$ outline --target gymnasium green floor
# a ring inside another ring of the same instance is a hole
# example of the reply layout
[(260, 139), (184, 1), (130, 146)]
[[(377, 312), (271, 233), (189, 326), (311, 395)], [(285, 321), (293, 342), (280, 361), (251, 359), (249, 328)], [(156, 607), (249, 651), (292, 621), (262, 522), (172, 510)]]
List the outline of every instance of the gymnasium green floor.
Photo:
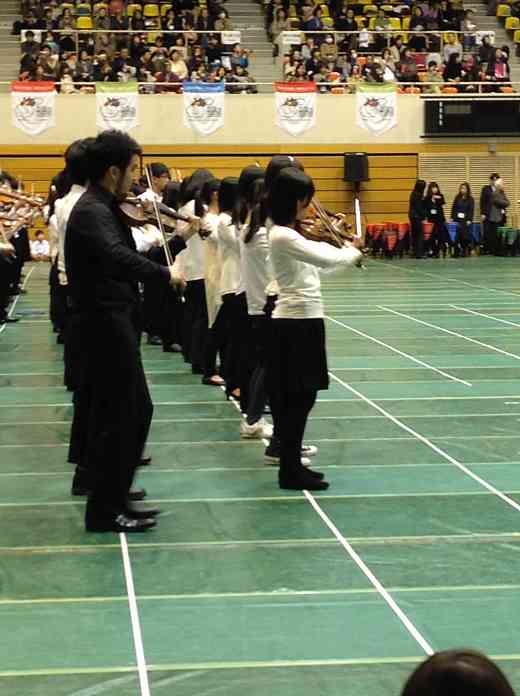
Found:
[[(163, 510), (156, 531), (127, 538), (137, 609), (132, 620), (123, 563), (124, 540), (115, 535), (85, 535), (82, 504), (69, 497), (71, 470), (65, 459), (71, 409), (62, 384), (61, 352), (47, 322), (48, 290), (46, 265), (27, 270), (26, 289), (13, 310), (24, 318), (0, 333), (0, 686), (2, 696), (136, 696), (150, 692), (158, 696), (244, 695), (397, 696), (404, 679), (426, 650), (470, 645), (495, 657), (520, 690), (520, 260), (481, 257), (462, 260), (371, 262), (366, 269), (325, 281), (331, 386), (314, 409), (305, 439), (321, 447), (316, 463), (332, 483), (329, 492), (314, 496), (278, 491), (275, 469), (264, 464), (262, 443), (239, 441), (239, 415), (219, 390), (202, 386), (179, 358), (148, 346), (142, 349), (156, 407), (149, 447), (155, 463), (139, 479)], [(377, 579), (374, 586), (362, 569), (363, 561)]]

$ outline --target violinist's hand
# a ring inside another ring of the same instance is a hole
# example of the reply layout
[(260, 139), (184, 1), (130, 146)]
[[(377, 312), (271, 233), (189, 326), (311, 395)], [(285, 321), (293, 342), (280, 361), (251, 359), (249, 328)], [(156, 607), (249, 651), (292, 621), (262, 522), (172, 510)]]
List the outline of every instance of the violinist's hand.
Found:
[(190, 221), (189, 226), (182, 234), (183, 240), (187, 241), (196, 234), (201, 232), (201, 218), (194, 216), (189, 216)]
[(321, 236), (320, 229), (321, 222), (314, 218), (306, 218), (306, 219), (299, 221), (299, 225), (302, 229), (304, 236), (308, 236), (308, 238), (315, 237), (317, 238)]
[(352, 239), (346, 242), (345, 245), (347, 247), (353, 247), (361, 251), (365, 246), (365, 244), (362, 238), (354, 237), (352, 237)]
[(186, 287), (186, 281), (184, 277), (177, 270), (174, 266), (169, 266), (170, 278), (170, 284), (182, 293)]
[(0, 242), (0, 255), (6, 257), (11, 258), (16, 256), (15, 248), (14, 248), (12, 244), (8, 242), (4, 243), (5, 242)]

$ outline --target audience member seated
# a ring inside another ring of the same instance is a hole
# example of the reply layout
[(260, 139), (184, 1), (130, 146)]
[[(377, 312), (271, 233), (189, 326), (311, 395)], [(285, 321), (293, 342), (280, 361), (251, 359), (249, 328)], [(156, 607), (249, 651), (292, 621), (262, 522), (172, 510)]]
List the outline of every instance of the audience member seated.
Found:
[(50, 257), (50, 251), (49, 242), (45, 238), (43, 230), (38, 230), (35, 235), (35, 240), (30, 243), (31, 255), (32, 260), (37, 261), (48, 261)]

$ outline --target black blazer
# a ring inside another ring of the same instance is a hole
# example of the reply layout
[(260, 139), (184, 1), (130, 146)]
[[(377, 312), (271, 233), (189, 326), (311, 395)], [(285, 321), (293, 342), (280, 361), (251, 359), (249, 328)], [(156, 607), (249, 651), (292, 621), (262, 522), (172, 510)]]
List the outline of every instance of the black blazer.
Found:
[(482, 188), (480, 198), (480, 209), (481, 215), (488, 216), (490, 211), (493, 193), (493, 189), (491, 185), (487, 185)]
[(436, 223), (445, 223), (445, 216), (443, 206), (445, 205), (445, 201), (444, 197), (441, 193), (439, 197), (435, 202), (432, 197), (428, 197), (424, 199), (424, 207), (426, 211), (426, 216), (428, 221)]
[[(474, 220), (474, 206), (475, 205), (474, 198), (471, 196), (464, 198), (456, 196), (453, 202), (451, 216), (454, 222), (469, 224)], [(459, 214), (465, 216), (460, 218)]]
[(166, 285), (170, 282), (170, 274), (167, 267), (154, 263), (138, 253), (130, 229), (121, 217), (116, 198), (102, 187), (91, 187), (81, 197), (73, 208), (67, 226), (65, 244), (65, 255), (69, 288), (74, 305), (81, 311), (125, 311), (129, 308), (137, 308), (140, 303), (138, 283), (153, 279), (162, 279)]
[(424, 201), (423, 197), (419, 194), (413, 192), (410, 194), (409, 205), (409, 218), (412, 220), (417, 220), (422, 221), (426, 219), (426, 210), (424, 205)]

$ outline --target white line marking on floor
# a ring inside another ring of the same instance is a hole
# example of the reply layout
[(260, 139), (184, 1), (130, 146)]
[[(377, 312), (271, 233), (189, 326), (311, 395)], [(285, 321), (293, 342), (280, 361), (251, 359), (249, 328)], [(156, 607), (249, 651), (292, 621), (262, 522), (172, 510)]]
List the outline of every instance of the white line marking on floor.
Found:
[(520, 329), (520, 323), (514, 322), (497, 317), (493, 316), (483, 313), (467, 308), (455, 305), (450, 305), (455, 308), (463, 311), (472, 315), (480, 316), (494, 321), (512, 326)]
[(141, 696), (151, 696), (143, 645), (141, 629), (133, 579), (131, 564), (126, 537), (124, 533), (119, 534), (128, 599), (134, 641), (134, 645), (140, 684)]
[(458, 468), (464, 473), (482, 486), (505, 502), (520, 513), (520, 504), (510, 498), (485, 480), (474, 473), (467, 467), (432, 442), (426, 437), (411, 428), (353, 387), (343, 381), (332, 373), (330, 373), (331, 378), (345, 388), (363, 399), (365, 402), (384, 415), (392, 422), (403, 430), (411, 435)]
[(326, 319), (344, 328), (389, 350), (416, 363), (441, 375), (448, 379), (466, 385), (464, 386), (472, 387), (472, 383), (454, 376), (438, 368), (396, 348), (378, 339), (333, 318), (325, 314)]
[(414, 322), (420, 324), (433, 328), (466, 341), (470, 342), (485, 348), (518, 360), (520, 360), (520, 356), (492, 345), (477, 340), (464, 335), (425, 321), (389, 308), (383, 305), (379, 306), (386, 311)]

